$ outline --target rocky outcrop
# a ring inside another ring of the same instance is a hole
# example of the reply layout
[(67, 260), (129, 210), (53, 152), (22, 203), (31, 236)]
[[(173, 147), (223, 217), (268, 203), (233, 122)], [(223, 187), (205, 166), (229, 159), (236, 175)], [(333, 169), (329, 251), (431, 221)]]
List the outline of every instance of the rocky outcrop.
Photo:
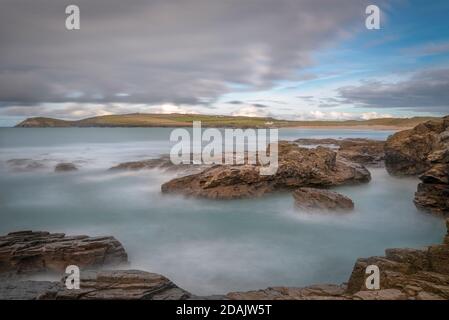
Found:
[(449, 215), (449, 115), (439, 120), (428, 121), (419, 125), (415, 128), (397, 133), (389, 138), (386, 145), (386, 163), (389, 173), (396, 175), (416, 175), (421, 174), (420, 178), (422, 182), (418, 186), (417, 192), (415, 194), (414, 202), (417, 207), (431, 212), (436, 214)]
[(318, 145), (329, 147), (335, 149), (338, 153), (339, 156), (350, 161), (369, 166), (382, 166), (385, 158), (384, 145), (385, 147), (385, 141), (372, 140), (359, 138), (337, 139), (308, 139), (299, 139), (295, 140), (298, 144), (307, 146)]
[(319, 210), (320, 211), (349, 211), (354, 209), (354, 205), (353, 201), (349, 198), (336, 192), (321, 189), (311, 188), (299, 188), (293, 192), (293, 195), (295, 202), (296, 207), (302, 210), (311, 211)]
[(231, 199), (261, 196), (268, 193), (280, 190), (292, 190), (299, 187), (312, 186), (325, 187), (351, 183), (369, 182), (371, 174), (361, 165), (350, 162), (344, 159), (337, 158), (337, 154), (328, 148), (318, 147), (313, 149), (301, 148), (294, 143), (280, 142), (278, 148), (278, 171), (272, 175), (260, 175), (260, 166), (247, 164), (241, 165), (217, 165), (205, 170), (201, 173), (171, 180), (161, 186), (162, 193), (179, 193), (189, 196), (217, 199)]
[(118, 265), (127, 262), (127, 255), (121, 243), (113, 237), (90, 237), (82, 235), (78, 236), (66, 236), (62, 233), (57, 233), (25, 231), (13, 232), (5, 236), (0, 236), (0, 273), (12, 275), (24, 275), (42, 272), (64, 272), (67, 265), (76, 265), (82, 268), (92, 268), (107, 265)]
[(419, 175), (430, 169), (435, 162), (448, 162), (449, 158), (449, 115), (439, 120), (433, 120), (422, 123), (412, 129), (398, 132), (388, 138), (385, 147), (386, 161), (386, 167), (389, 173), (395, 175)]
[[(262, 290), (243, 292), (232, 292), (224, 296), (211, 296), (216, 299), (247, 300), (434, 300), (449, 299), (449, 219), (446, 224), (448, 231), (444, 239), (443, 244), (430, 246), (422, 249), (387, 249), (385, 256), (358, 259), (355, 264), (349, 280), (346, 284), (336, 285), (331, 284), (315, 285), (301, 288), (289, 287), (273, 287)], [(162, 275), (137, 270), (89, 271), (83, 270), (81, 274), (80, 289), (70, 290), (66, 289), (64, 277), (61, 282), (4, 280), (0, 281), (0, 299), (93, 299), (97, 300), (116, 299), (151, 299), (156, 300), (203, 299), (208, 298), (195, 296), (178, 287)], [(365, 283), (367, 278), (366, 269), (370, 265), (376, 265), (380, 272), (380, 290), (367, 290)]]
[[(191, 294), (184, 290), (178, 287), (168, 279), (162, 275), (136, 270), (114, 270), (110, 271), (90, 271), (81, 273), (80, 284), (80, 289), (74, 290), (68, 290), (62, 285), (60, 290), (50, 290), (39, 295), (38, 299), (75, 300), (134, 300), (138, 299), (153, 300), (181, 300), (190, 298)], [(65, 282), (63, 278), (62, 282)]]
[(449, 163), (443, 163), (441, 164), (437, 164), (420, 176), (421, 182), (418, 186), (417, 192), (415, 194), (414, 202), (417, 207), (431, 212), (435, 214), (445, 215), (449, 214)]
[[(293, 299), (308, 300), (428, 300), (449, 300), (449, 219), (446, 223), (448, 232), (442, 245), (434, 245), (421, 249), (387, 249), (385, 257), (374, 257), (358, 259), (355, 264), (348, 283), (340, 285), (318, 285), (302, 288), (275, 287), (263, 290), (244, 292), (234, 292), (227, 294), (226, 298), (243, 300), (262, 299), (287, 300)], [(366, 269), (370, 265), (376, 265), (380, 271), (380, 290), (367, 290), (365, 284), (367, 276)]]
[(164, 155), (159, 158), (153, 159), (149, 159), (137, 161), (125, 162), (112, 167), (108, 170), (131, 170), (135, 171), (140, 170), (146, 170), (157, 169), (170, 172), (175, 172), (181, 175), (184, 175), (198, 173), (210, 167), (209, 165), (205, 165), (203, 164), (199, 165), (187, 164), (173, 164), (173, 163), (168, 155)]
[(55, 167), (54, 171), (57, 172), (64, 172), (73, 171), (77, 171), (78, 169), (75, 164), (71, 163), (58, 163)]

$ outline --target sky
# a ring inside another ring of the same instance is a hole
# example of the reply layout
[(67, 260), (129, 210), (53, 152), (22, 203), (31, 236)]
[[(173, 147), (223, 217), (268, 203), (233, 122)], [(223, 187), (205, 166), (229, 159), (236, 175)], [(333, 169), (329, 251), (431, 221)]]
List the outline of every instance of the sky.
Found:
[[(439, 116), (449, 114), (449, 1), (392, 0), (129, 0), (0, 0), (0, 126), (12, 126), (28, 117), (41, 116), (72, 120), (99, 115), (133, 113), (191, 113), (273, 117), (292, 120), (326, 120), (367, 119), (383, 117)], [(80, 30), (67, 30), (65, 7), (73, 3), (80, 7)], [(368, 30), (365, 25), (367, 5), (376, 5), (381, 9), (379, 30)]]

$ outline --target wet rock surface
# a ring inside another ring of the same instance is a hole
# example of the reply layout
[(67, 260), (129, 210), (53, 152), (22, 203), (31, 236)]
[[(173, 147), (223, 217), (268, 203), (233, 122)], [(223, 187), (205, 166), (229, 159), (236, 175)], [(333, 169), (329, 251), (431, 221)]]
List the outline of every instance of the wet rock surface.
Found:
[(336, 211), (341, 212), (350, 211), (354, 209), (354, 205), (353, 201), (349, 198), (336, 192), (321, 189), (311, 188), (299, 188), (292, 193), (295, 201), (295, 206), (301, 210), (310, 211)]
[(121, 243), (113, 237), (89, 237), (84, 235), (76, 236), (67, 236), (61, 233), (37, 232), (29, 231), (10, 232), (7, 236), (0, 236), (0, 274), (19, 275), (25, 275), (37, 273), (50, 272), (60, 273), (65, 271), (66, 266), (74, 264), (82, 268), (92, 268), (107, 265), (118, 265), (127, 262), (127, 255)]
[(278, 147), (278, 171), (272, 175), (260, 175), (261, 166), (248, 164), (240, 165), (217, 165), (196, 174), (174, 179), (162, 185), (161, 189), (163, 193), (178, 193), (188, 196), (216, 199), (232, 199), (254, 197), (258, 197), (268, 193), (283, 190), (292, 190), (299, 187), (312, 186), (325, 187), (346, 184), (368, 182), (370, 178), (370, 174), (364, 166), (337, 157), (336, 153), (328, 148), (320, 147), (314, 149), (300, 148), (296, 144), (282, 141)]

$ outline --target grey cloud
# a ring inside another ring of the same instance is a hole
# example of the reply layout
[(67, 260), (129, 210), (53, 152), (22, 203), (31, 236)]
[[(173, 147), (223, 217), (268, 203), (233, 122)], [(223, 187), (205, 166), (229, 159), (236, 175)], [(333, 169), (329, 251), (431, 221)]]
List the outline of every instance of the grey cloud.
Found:
[(339, 35), (360, 29), (364, 22), (363, 10), (369, 1), (351, 0), (310, 0), (149, 0), (77, 0), (81, 13), (81, 31), (69, 31), (65, 29), (65, 7), (74, 1), (60, 0), (1, 0), (0, 23), (0, 105), (6, 106), (69, 102), (86, 103), (154, 103), (207, 104), (230, 91), (230, 84), (240, 84), (255, 89), (269, 88), (278, 80), (296, 79), (299, 69), (312, 65), (311, 53), (336, 39)]
[(364, 81), (358, 86), (351, 86), (340, 88), (338, 91), (344, 103), (351, 103), (363, 107), (390, 108), (399, 108), (416, 111), (425, 112), (430, 112), (449, 113), (449, 69), (433, 69), (416, 73), (406, 80), (393, 83), (378, 81)]

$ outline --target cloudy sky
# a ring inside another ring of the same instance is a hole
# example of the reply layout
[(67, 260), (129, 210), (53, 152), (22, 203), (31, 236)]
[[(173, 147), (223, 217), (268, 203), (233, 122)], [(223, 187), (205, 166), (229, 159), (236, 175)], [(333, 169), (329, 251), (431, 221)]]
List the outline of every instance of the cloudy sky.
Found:
[[(47, 116), (68, 119), (75, 119), (98, 115), (140, 112), (157, 113), (192, 113), (267, 116), (288, 119), (367, 119), (377, 117), (449, 114), (449, 2), (445, 0), (425, 1), (415, 0), (102, 0), (0, 0), (0, 125), (9, 126), (31, 116)], [(65, 7), (70, 4), (78, 5), (81, 12), (81, 30), (69, 31), (65, 29)], [(378, 5), (381, 10), (381, 30), (367, 30), (365, 26), (365, 7), (370, 4)]]

